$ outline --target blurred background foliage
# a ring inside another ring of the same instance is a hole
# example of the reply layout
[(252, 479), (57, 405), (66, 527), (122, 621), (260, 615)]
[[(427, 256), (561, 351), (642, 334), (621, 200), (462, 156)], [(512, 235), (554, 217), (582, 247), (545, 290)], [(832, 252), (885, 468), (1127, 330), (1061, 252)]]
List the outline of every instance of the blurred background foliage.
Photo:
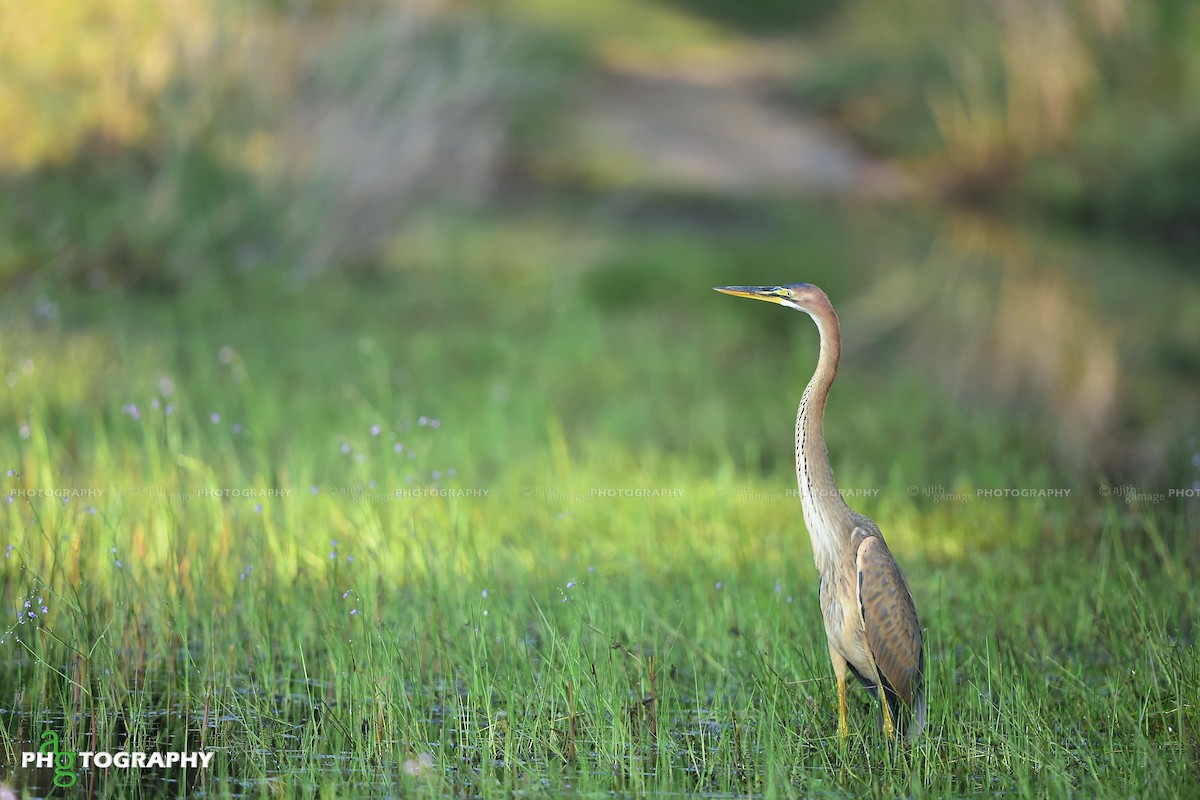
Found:
[[(716, 319), (683, 284), (812, 278), (838, 296), (863, 365), (900, 374), (912, 370), (956, 400), (1035, 415), (1067, 464), (1140, 475), (1179, 475), (1200, 396), (1200, 314), (1192, 264), (1200, 226), (1200, 7), (1185, 0), (1012, 0), (963, 4), (954, 0), (739, 2), (728, 0), (254, 1), (48, 0), (0, 6), (0, 280), (37, 317), (57, 301), (125, 293), (162, 295), (189, 304), (275, 279), (284, 293), (347, 279), (374, 291), (421, 286), (431, 307), (446, 312), (501, 297), (518, 309), (584, 306), (613, 324), (642, 307)], [(804, 185), (786, 169), (805, 159), (816, 164), (814, 185)], [(792, 321), (769, 321), (766, 336), (785, 337)], [(466, 279), (481, 288), (468, 299), (448, 285)]]
[(523, 94), (546, 90), (525, 66), (525, 53), (512, 28), (485, 15), (441, 13), (418, 4), (352, 3), (205, 3), (173, 5), (141, 0), (91, 0), (24, 7), (6, 5), (0, 14), (5, 64), (0, 76), (0, 119), (11, 132), (0, 158), (7, 171), (0, 271), (6, 281), (32, 278), (84, 285), (171, 289), (211, 269), (223, 276), (256, 267), (283, 267), (300, 278), (332, 265), (354, 270), (377, 255), (382, 239), (418, 204), (467, 202), (485, 193), (497, 170), (502, 139)]
[[(779, 45), (796, 55), (777, 89), (830, 120), (871, 150), (913, 166), (922, 188), (943, 197), (1194, 248), (1200, 205), (1200, 8), (1186, 0), (1020, 0), (964, 4), (948, 0), (905, 0), (885, 6), (854, 0), (743, 3), (715, 0), (634, 3), (629, 0), (359, 3), (307, 0), (165, 4), (142, 0), (50, 0), (36, 5), (7, 4), (0, 11), (0, 124), (6, 132), (0, 158), (6, 177), (0, 274), (6, 281), (37, 274), (85, 282), (172, 284), (203, 263), (232, 271), (262, 262), (287, 263), (300, 272), (370, 261), (388, 232), (418, 203), (476, 201), (494, 188), (512, 153), (514, 127), (526, 145), (543, 146), (553, 106), (588, 64), (635, 59), (661, 61), (684, 55), (745, 57), (744, 38)], [(103, 213), (84, 221), (63, 200), (64, 191), (80, 195), (76, 207), (94, 208), (87, 198), (108, 196)]]
[(819, 43), (811, 66), (792, 84), (796, 98), (836, 119), (839, 124), (878, 151), (917, 162), (932, 174), (934, 187), (955, 199), (982, 203), (1039, 218), (1045, 216), (1090, 229), (1116, 230), (1195, 250), (1200, 214), (1200, 171), (1200, 5), (1183, 0), (1138, 3), (1121, 0), (1020, 0), (964, 4), (946, 0), (912, 0), (884, 5), (850, 1)]

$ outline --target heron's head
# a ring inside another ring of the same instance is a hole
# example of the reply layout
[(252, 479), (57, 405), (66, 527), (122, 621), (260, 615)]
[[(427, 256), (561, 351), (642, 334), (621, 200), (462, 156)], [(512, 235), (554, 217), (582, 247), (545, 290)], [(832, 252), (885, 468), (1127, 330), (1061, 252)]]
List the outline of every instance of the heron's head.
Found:
[(817, 316), (832, 311), (831, 304), (826, 294), (817, 286), (807, 283), (797, 283), (773, 286), (738, 286), (714, 287), (716, 291), (735, 296), (761, 300), (781, 305), (807, 313), (811, 316)]

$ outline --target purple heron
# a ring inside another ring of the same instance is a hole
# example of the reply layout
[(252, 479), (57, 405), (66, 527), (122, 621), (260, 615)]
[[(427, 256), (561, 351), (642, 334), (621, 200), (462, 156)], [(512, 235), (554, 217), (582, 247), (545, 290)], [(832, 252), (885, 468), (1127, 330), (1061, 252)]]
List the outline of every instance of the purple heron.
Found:
[(826, 293), (812, 284), (802, 283), (771, 287), (715, 287), (718, 292), (775, 303), (808, 314), (817, 325), (820, 342), (818, 364), (800, 400), (795, 427), (796, 468), (804, 518), (820, 577), (820, 602), (838, 693), (838, 733), (843, 739), (848, 733), (846, 694), (846, 668), (881, 702), (883, 732), (891, 739), (897, 732), (905, 733), (910, 741), (918, 738), (925, 724), (926, 704), (923, 682), (923, 639), (916, 608), (903, 573), (890, 552), (876, 523), (848, 507), (833, 477), (823, 433), (823, 421), (827, 398), (838, 368), (842, 344), (838, 318)]

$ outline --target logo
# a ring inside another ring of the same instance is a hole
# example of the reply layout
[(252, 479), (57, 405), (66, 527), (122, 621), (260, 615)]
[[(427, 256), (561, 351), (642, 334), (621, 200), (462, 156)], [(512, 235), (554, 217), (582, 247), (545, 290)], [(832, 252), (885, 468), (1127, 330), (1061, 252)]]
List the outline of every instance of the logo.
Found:
[(182, 768), (199, 769), (208, 767), (215, 754), (204, 752), (188, 752), (96, 751), (64, 752), (59, 749), (60, 741), (59, 735), (53, 731), (45, 731), (40, 738), (42, 743), (37, 751), (23, 751), (21, 755), (21, 768), (54, 769), (53, 786), (60, 788), (70, 788), (78, 782), (77, 764), (81, 769), (109, 770)]
[(21, 767), (54, 768), (53, 785), (60, 788), (66, 788), (74, 786), (78, 780), (78, 776), (75, 771), (76, 753), (59, 751), (59, 735), (52, 731), (46, 731), (41, 736), (42, 744), (38, 751), (22, 753)]

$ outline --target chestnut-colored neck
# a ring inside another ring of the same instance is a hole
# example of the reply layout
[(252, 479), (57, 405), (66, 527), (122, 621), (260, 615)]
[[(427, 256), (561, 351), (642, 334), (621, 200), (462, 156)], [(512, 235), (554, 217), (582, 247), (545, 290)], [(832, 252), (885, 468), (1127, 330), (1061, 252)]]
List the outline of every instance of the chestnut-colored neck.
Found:
[(820, 351), (817, 366), (804, 392), (798, 408), (796, 424), (796, 461), (798, 482), (805, 518), (813, 543), (814, 554), (818, 561), (836, 554), (834, 535), (849, 523), (851, 512), (835, 482), (829, 460), (823, 432), (823, 421), (828, 395), (836, 375), (840, 358), (841, 346), (840, 325), (831, 304), (826, 300), (806, 310), (817, 325), (820, 339)]

